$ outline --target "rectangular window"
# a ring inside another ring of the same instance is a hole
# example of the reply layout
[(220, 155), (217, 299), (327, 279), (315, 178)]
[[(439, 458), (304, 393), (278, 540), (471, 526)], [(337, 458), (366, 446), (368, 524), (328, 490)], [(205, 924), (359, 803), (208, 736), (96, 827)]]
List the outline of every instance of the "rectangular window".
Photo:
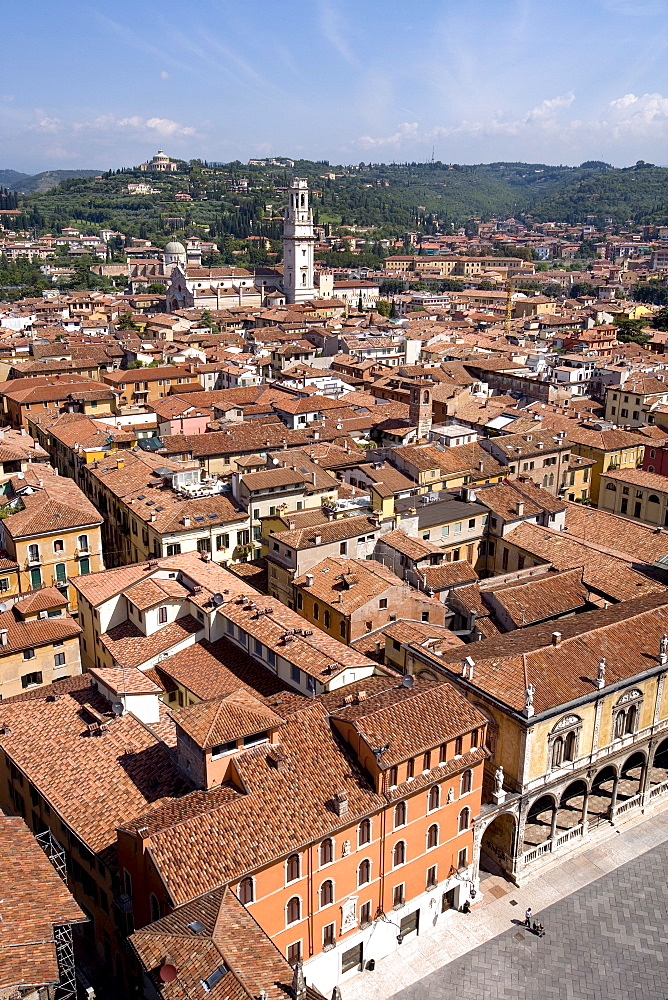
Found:
[(342, 961), (341, 972), (344, 974), (356, 968), (361, 968), (363, 959), (363, 945), (362, 942), (342, 953)]
[(229, 535), (228, 533), (216, 536), (216, 549), (218, 550), (227, 549), (229, 546)]
[(383, 610), (388, 608), (388, 599), (386, 598), (381, 598), (379, 601), (379, 609)]
[(287, 953), (287, 959), (290, 965), (296, 965), (301, 959), (301, 948), (302, 950), (301, 940), (288, 946)]
[(172, 556), (177, 555), (181, 553), (181, 547), (180, 543), (176, 543), (172, 544), (168, 544), (166, 547), (166, 552), (167, 556)]
[(301, 684), (301, 672), (300, 668), (293, 664), (291, 667), (291, 678), (294, 683)]
[(398, 907), (404, 904), (405, 896), (405, 887), (404, 882), (394, 887), (393, 892), (393, 906)]
[(30, 648), (23, 651), (23, 656), (24, 660), (28, 660), (35, 657), (35, 652), (34, 648)]
[(55, 567), (55, 574), (57, 582), (64, 582), (66, 579), (66, 564), (58, 563)]
[(268, 664), (273, 667), (275, 666), (275, 654), (273, 650), (267, 649), (267, 653), (266, 656)]
[(371, 923), (371, 902), (369, 901), (363, 904), (360, 908), (360, 922), (362, 927)]
[(323, 947), (331, 947), (335, 945), (335, 923), (330, 923), (323, 928)]
[(465, 847), (458, 852), (458, 869), (465, 868), (468, 864), (468, 849), (469, 848)]
[(86, 557), (79, 560), (79, 573), (82, 575), (86, 575), (90, 573), (90, 558)]
[(427, 869), (426, 880), (426, 889), (428, 890), (437, 886), (437, 866), (432, 866)]
[(300, 610), (304, 609), (303, 608), (303, 596), (300, 591), (297, 594), (297, 608)]
[(167, 622), (167, 609), (164, 605), (158, 608), (158, 619), (159, 623), (163, 624)]
[(54, 666), (57, 667), (65, 665), (65, 652), (61, 652), (54, 655)]
[(319, 613), (320, 611), (319, 606), (317, 603), (313, 603), (312, 615), (315, 620), (319, 620)]
[(36, 671), (22, 676), (21, 680), (22, 688), (26, 688), (38, 685), (42, 683), (42, 671)]
[(339, 628), (341, 638), (345, 638), (347, 633), (346, 622), (347, 621), (343, 620), (340, 623)]
[(9, 578), (0, 578), (0, 592), (9, 591)]
[(339, 547), (340, 555), (344, 555), (347, 554), (347, 542), (343, 541), (345, 542), (341, 542)]
[(325, 628), (329, 628), (331, 624), (331, 616), (329, 610), (324, 610), (323, 623)]

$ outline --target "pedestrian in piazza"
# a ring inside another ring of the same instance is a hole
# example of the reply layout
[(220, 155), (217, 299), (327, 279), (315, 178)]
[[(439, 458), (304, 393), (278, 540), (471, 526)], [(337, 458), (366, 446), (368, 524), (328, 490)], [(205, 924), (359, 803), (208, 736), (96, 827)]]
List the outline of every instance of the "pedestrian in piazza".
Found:
[(528, 907), (525, 913), (525, 926), (531, 929), (532, 908)]

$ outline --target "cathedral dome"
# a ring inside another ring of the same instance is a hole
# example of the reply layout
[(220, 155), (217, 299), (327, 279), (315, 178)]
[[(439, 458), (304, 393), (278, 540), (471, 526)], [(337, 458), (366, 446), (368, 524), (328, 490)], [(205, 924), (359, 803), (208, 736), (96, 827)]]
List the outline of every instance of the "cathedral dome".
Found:
[(176, 254), (186, 254), (186, 250), (183, 244), (177, 241), (170, 241), (165, 248), (165, 253)]

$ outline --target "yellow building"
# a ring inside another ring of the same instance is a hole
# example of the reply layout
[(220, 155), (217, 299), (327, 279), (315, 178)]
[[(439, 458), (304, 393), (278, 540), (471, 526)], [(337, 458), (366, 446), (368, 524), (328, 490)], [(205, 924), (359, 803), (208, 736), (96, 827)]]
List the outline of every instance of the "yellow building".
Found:
[(0, 696), (4, 700), (36, 687), (43, 686), (81, 673), (79, 646), (80, 627), (66, 611), (67, 600), (55, 588), (46, 588), (13, 603), (13, 607), (0, 613)]
[[(590, 473), (590, 482), (585, 485), (584, 478), (581, 485), (574, 480), (575, 491), (571, 490), (578, 497), (577, 486), (582, 490), (587, 484), (589, 490), (589, 498), (594, 504), (598, 504), (601, 475), (609, 470), (637, 468), (642, 465), (644, 454), (645, 440), (635, 433), (619, 429), (602, 429), (596, 421), (578, 422), (567, 417), (550, 414), (546, 418), (545, 424), (556, 431), (561, 430), (565, 431), (572, 453), (593, 461)], [(570, 487), (570, 474), (565, 485)], [(569, 472), (573, 470), (571, 465)]]
[(453, 650), (407, 642), (407, 672), (446, 676), (488, 719), (490, 758), (486, 765), (486, 795), (494, 804), (476, 823), (476, 846), (480, 848), (480, 865), (497, 864), (518, 884), (557, 854), (566, 855), (588, 839), (592, 830), (612, 835), (619, 823), (640, 822), (651, 808), (665, 806), (668, 791), (668, 597), (666, 590), (555, 622), (544, 623)]
[(104, 568), (100, 527), (104, 519), (72, 480), (59, 476), (48, 466), (33, 467), (11, 480), (11, 489), (5, 498), (4, 517), (0, 521), (0, 541), (9, 558), (18, 565), (18, 592), (24, 594), (44, 588), (56, 587), (72, 608), (76, 610), (76, 592), (68, 585), (71, 577), (98, 571)]

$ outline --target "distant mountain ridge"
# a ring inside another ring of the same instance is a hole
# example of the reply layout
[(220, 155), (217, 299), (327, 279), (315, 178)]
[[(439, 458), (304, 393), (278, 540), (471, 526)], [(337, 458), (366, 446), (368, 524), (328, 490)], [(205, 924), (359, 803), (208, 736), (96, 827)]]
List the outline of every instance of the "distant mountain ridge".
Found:
[(86, 178), (96, 176), (102, 173), (102, 170), (50, 170), (32, 175), (9, 169), (0, 170), (0, 187), (4, 187), (12, 191), (22, 192), (28, 194), (45, 192), (54, 188), (63, 181), (73, 178)]

